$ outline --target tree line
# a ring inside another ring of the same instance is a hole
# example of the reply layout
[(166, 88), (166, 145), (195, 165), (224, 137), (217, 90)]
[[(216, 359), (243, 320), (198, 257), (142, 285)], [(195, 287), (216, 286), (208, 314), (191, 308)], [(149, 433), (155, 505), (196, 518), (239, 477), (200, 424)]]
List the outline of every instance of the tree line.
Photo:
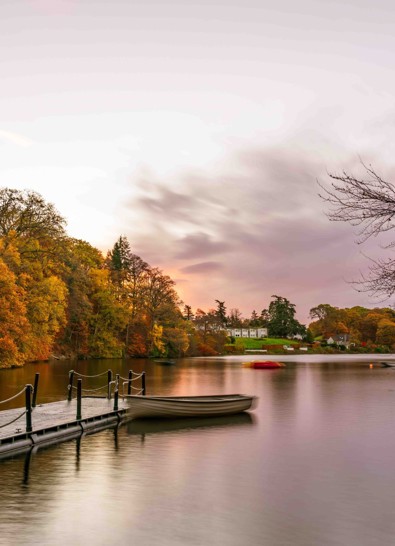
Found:
[(303, 338), (307, 336), (307, 328), (295, 318), (296, 310), (296, 306), (287, 299), (281, 296), (273, 295), (270, 303), (267, 309), (265, 308), (258, 314), (256, 310), (252, 311), (250, 318), (243, 318), (241, 311), (237, 308), (231, 308), (228, 314), (224, 301), (215, 300), (216, 308), (211, 309), (206, 312), (199, 308), (194, 313), (189, 305), (184, 306), (184, 317), (188, 320), (192, 321), (200, 329), (218, 330), (226, 328), (266, 328), (270, 337), (290, 337), (299, 336)]
[(310, 317), (315, 320), (308, 325), (313, 337), (321, 337), (324, 341), (337, 334), (348, 334), (350, 343), (352, 343), (356, 346), (365, 346), (370, 347), (376, 345), (382, 345), (392, 348), (395, 346), (395, 310), (389, 307), (385, 308), (376, 308), (370, 309), (359, 306), (341, 309), (327, 304), (321, 304), (310, 310)]
[(66, 221), (55, 208), (35, 192), (3, 188), (0, 192), (0, 367), (18, 366), (27, 361), (47, 360), (52, 356), (91, 358), (176, 356), (200, 354), (219, 354), (226, 342), (225, 332), (215, 332), (206, 337), (182, 315), (180, 299), (176, 291), (174, 281), (159, 268), (151, 266), (133, 252), (126, 237), (120, 236), (106, 256), (88, 242), (70, 237), (66, 233)]
[[(234, 308), (227, 313), (225, 302), (217, 300), (215, 309), (193, 311), (187, 304), (181, 312), (182, 303), (177, 294), (174, 281), (159, 268), (151, 266), (133, 252), (126, 237), (120, 236), (106, 256), (86, 241), (69, 237), (66, 232), (66, 222), (52, 204), (48, 203), (36, 192), (2, 188), (0, 192), (0, 367), (16, 366), (28, 361), (45, 360), (54, 355), (81, 358), (211, 355), (222, 353), (228, 340), (224, 327), (266, 327), (270, 336), (279, 337), (301, 336), (305, 339), (348, 332), (355, 343), (395, 345), (395, 312), (390, 308), (368, 310), (361, 307), (339, 309), (323, 303), (311, 310), (312, 323), (307, 328), (295, 319), (296, 306), (283, 297), (274, 295), (267, 309), (252, 313), (250, 318), (244, 320), (239, 309)], [(363, 181), (345, 175), (331, 178), (345, 185), (334, 185), (327, 193), (327, 201), (337, 207), (330, 219), (349, 221), (362, 225), (362, 234), (365, 238), (393, 228), (392, 217), (395, 210), (394, 189), (370, 170), (371, 180)], [(375, 293), (393, 294), (394, 261), (374, 262), (368, 279), (363, 279), (357, 286)]]
[(247, 322), (238, 309), (231, 309), (228, 316), (224, 302), (215, 299), (216, 309), (194, 311), (186, 304), (181, 312), (182, 303), (176, 291), (174, 281), (160, 269), (150, 265), (133, 252), (126, 237), (121, 235), (105, 256), (88, 242), (67, 236), (66, 221), (55, 208), (35, 192), (3, 188), (0, 192), (0, 367), (20, 366), (27, 361), (47, 360), (52, 356), (81, 358), (142, 357), (198, 355), (214, 355), (222, 353), (229, 340), (225, 331), (225, 326), (269, 326), (273, 334), (296, 333), (304, 329), (295, 319), (295, 306), (283, 297), (275, 296), (268, 309), (258, 314), (254, 311)]
[(185, 351), (188, 344), (187, 330), (179, 306), (179, 300), (172, 280), (159, 269), (149, 265), (133, 253), (126, 238), (121, 236), (106, 256), (87, 242), (69, 237), (65, 230), (66, 223), (63, 217), (37, 193), (4, 188), (0, 190), (0, 366), (5, 367), (20, 365), (27, 361), (45, 360), (56, 354), (80, 358), (91, 358), (152, 355), (165, 353), (166, 346), (175, 353)]

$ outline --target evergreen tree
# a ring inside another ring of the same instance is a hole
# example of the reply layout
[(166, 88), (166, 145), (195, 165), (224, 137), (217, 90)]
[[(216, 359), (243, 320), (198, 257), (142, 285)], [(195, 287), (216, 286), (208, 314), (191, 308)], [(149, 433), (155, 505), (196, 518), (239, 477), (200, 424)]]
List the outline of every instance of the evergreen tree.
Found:
[(227, 322), (229, 326), (238, 328), (242, 326), (242, 314), (238, 308), (232, 308), (230, 312), (230, 314), (227, 320)]
[(188, 305), (184, 305), (184, 309), (183, 316), (187, 321), (191, 321), (194, 319), (194, 315), (192, 309), (192, 307)]
[(261, 326), (261, 321), (259, 316), (255, 310), (253, 310), (251, 316), (250, 321), (249, 323), (251, 327), (257, 327)]
[(295, 305), (289, 302), (286, 298), (274, 295), (272, 296), (274, 300), (270, 303), (268, 311), (269, 319), (268, 323), (269, 335), (275, 337), (291, 337), (298, 334), (305, 335), (307, 329), (294, 318), (296, 312)]
[(222, 326), (226, 326), (227, 322), (227, 320), (225, 302), (216, 299), (215, 301), (217, 304), (217, 308), (215, 312), (215, 314), (218, 320)]

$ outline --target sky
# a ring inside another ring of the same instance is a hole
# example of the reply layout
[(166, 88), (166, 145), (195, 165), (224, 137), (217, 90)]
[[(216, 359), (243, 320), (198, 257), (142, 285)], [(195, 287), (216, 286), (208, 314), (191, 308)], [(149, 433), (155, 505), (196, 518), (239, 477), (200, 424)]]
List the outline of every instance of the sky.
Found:
[(389, 0), (368, 1), (292, 0), (199, 0), (143, 0), (2, 0), (0, 8), (0, 187), (36, 190), (66, 218), (68, 235), (85, 240), (106, 253), (121, 234), (127, 237), (134, 252), (175, 279), (180, 298), (194, 309), (215, 307), (215, 300), (225, 301), (226, 308), (239, 308), (245, 318), (268, 307), (274, 293), (296, 305), (297, 317), (306, 324), (310, 308), (324, 302), (339, 307), (387, 305), (355, 290), (350, 282), (368, 269), (370, 257), (376, 258), (385, 254), (377, 239), (358, 246), (354, 227), (328, 220), (317, 182), (330, 183), (329, 173), (362, 174), (361, 158), (388, 180), (394, 179), (395, 71), (395, 9)]

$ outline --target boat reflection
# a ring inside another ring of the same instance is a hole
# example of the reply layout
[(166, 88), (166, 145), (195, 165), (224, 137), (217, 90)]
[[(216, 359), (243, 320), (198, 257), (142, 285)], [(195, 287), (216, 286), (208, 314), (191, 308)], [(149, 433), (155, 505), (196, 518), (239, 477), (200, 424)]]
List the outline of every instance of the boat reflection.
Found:
[(186, 431), (202, 428), (217, 428), (255, 425), (255, 418), (250, 413), (242, 413), (237, 415), (214, 417), (190, 418), (166, 419), (134, 419), (127, 424), (127, 433), (133, 435), (155, 434), (159, 433), (179, 431)]

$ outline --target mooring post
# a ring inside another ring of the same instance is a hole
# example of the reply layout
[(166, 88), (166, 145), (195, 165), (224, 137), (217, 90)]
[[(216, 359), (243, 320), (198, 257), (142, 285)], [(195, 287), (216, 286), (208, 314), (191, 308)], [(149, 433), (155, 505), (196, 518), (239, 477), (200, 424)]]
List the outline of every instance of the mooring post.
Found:
[(79, 378), (77, 381), (77, 411), (76, 418), (77, 420), (81, 420), (82, 419), (81, 412), (82, 391), (82, 379)]
[(142, 374), (142, 395), (146, 396), (146, 386), (145, 371), (143, 371)]
[(70, 371), (69, 372), (69, 376), (68, 393), (68, 401), (71, 401), (72, 397), (73, 382), (74, 376), (74, 371), (72, 370)]
[(119, 374), (116, 374), (115, 388), (114, 395), (114, 411), (118, 411), (118, 407), (119, 389)]
[(129, 370), (128, 377), (128, 387), (127, 394), (129, 395), (131, 394), (132, 382), (133, 371), (131, 370)]
[(111, 399), (111, 389), (112, 375), (112, 371), (110, 370), (108, 370), (108, 399)]
[(33, 394), (32, 407), (35, 408), (36, 406), (37, 397), (38, 387), (39, 378), (40, 374), (39, 373), (35, 373), (35, 378), (33, 390)]
[(26, 432), (32, 432), (32, 407), (31, 403), (32, 391), (32, 385), (28, 384), (25, 388), (25, 396), (26, 418)]

